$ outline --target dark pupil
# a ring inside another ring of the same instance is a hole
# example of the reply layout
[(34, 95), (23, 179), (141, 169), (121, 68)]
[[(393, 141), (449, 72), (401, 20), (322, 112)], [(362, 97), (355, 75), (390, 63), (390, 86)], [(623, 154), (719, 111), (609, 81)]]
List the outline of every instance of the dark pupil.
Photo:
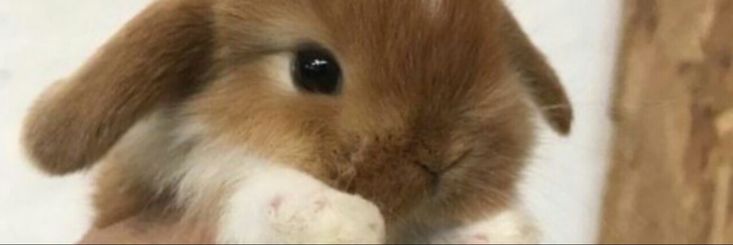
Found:
[(307, 92), (327, 94), (337, 94), (340, 88), (341, 72), (339, 67), (332, 56), (328, 52), (323, 50), (314, 49), (312, 50), (304, 50), (300, 51), (296, 54), (296, 58), (294, 66), (293, 76), (297, 87)]

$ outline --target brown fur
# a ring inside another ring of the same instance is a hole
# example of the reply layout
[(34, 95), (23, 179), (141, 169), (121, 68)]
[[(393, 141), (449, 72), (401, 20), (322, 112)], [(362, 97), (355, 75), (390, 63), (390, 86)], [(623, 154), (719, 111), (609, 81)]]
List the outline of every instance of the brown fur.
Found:
[[(514, 185), (533, 143), (531, 100), (559, 133), (569, 133), (572, 116), (570, 105), (556, 76), (499, 1), (437, 1), (437, 12), (421, 1), (308, 1), (160, 0), (136, 17), (81, 70), (36, 104), (28, 119), (25, 134), (26, 146), (40, 167), (56, 175), (87, 167), (101, 159), (134, 123), (156, 111), (171, 111), (165, 117), (174, 122), (195, 121), (207, 125), (205, 140), (224, 141), (305, 171), (337, 188), (362, 195), (376, 203), (385, 214), (393, 241), (402, 232), (466, 223), (507, 205), (514, 195)], [(270, 57), (289, 53), (304, 41), (317, 43), (332, 51), (344, 70), (344, 92), (338, 96), (311, 95), (282, 90), (275, 79)], [(98, 224), (107, 224), (138, 213), (156, 193), (141, 176), (146, 169), (132, 168), (113, 158), (102, 173), (96, 204), (101, 211)], [(115, 157), (135, 153), (129, 147), (115, 150)]]
[(159, 1), (151, 6), (132, 21), (108, 43), (80, 70), (69, 79), (56, 87), (53, 91), (44, 95), (35, 105), (27, 119), (24, 138), (26, 147), (44, 170), (54, 174), (63, 174), (84, 168), (99, 160), (138, 119), (150, 113), (156, 106), (174, 99), (191, 88), (210, 68), (209, 56), (213, 43), (210, 25), (211, 14), (208, 7), (212, 2), (207, 0), (198, 1)]

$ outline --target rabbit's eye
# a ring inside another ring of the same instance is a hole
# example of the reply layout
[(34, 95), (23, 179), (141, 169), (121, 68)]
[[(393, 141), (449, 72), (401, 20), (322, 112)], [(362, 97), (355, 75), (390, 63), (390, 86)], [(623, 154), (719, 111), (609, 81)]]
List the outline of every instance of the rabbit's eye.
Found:
[(292, 67), (292, 74), (295, 85), (300, 89), (307, 92), (333, 95), (338, 94), (341, 87), (341, 70), (338, 64), (331, 54), (325, 50), (317, 48), (308, 48), (297, 51)]

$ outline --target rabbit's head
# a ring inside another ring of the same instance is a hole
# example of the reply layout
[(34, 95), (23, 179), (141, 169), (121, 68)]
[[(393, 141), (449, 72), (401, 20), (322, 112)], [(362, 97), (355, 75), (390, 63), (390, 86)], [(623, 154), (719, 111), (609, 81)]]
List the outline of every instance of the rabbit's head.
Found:
[(533, 116), (540, 113), (558, 133), (568, 134), (572, 119), (571, 106), (555, 74), (500, 1), (317, 1), (158, 0), (115, 35), (82, 69), (41, 97), (32, 110), (25, 127), (25, 144), (41, 168), (53, 174), (63, 174), (89, 167), (101, 158), (136, 122), (158, 110), (170, 109), (175, 120), (194, 122), (204, 131), (203, 137), (286, 163), (307, 172), (340, 189), (363, 196), (379, 206), (390, 224), (442, 216), (468, 220), (507, 204), (513, 197), (514, 186), (533, 143)]

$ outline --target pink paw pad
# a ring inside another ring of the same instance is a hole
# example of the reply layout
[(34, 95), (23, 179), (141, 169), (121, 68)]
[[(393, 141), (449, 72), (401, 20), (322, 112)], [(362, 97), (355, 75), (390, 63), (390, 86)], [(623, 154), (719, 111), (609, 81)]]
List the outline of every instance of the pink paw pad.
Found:
[(487, 235), (483, 234), (475, 234), (468, 239), (467, 243), (470, 244), (489, 244), (490, 242), (489, 238)]
[(316, 213), (320, 213), (322, 211), (327, 207), (328, 207), (328, 201), (324, 199), (320, 199), (315, 202), (315, 211)]
[(269, 205), (271, 213), (272, 212), (277, 212), (282, 205), (284, 198), (281, 196), (277, 196), (271, 200)]

